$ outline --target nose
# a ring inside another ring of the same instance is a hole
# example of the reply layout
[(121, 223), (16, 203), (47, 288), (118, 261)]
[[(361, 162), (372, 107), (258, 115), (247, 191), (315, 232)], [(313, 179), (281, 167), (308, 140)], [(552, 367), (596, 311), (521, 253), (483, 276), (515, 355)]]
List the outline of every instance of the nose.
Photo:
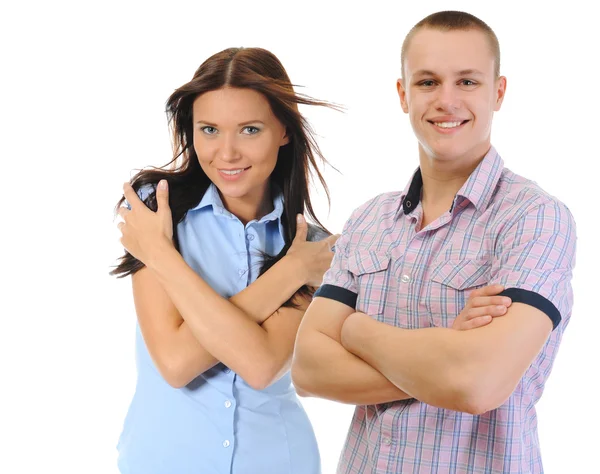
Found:
[(221, 161), (228, 162), (234, 162), (240, 159), (241, 155), (239, 152), (236, 141), (236, 138), (230, 134), (227, 134), (223, 136), (217, 152), (218, 157)]
[(443, 84), (438, 88), (436, 98), (436, 107), (439, 111), (448, 112), (452, 112), (461, 107), (461, 102), (459, 94), (454, 84), (448, 82)]

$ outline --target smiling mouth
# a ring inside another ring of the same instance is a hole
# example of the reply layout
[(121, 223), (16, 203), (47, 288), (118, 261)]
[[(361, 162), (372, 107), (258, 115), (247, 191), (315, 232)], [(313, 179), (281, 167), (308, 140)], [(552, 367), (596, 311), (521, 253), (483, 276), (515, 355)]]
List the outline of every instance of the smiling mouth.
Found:
[(221, 169), (218, 171), (228, 176), (233, 176), (237, 175), (250, 168), (250, 167), (246, 168), (243, 168), (231, 170), (227, 170)]
[(448, 129), (456, 128), (468, 122), (470, 120), (464, 120), (462, 121), (449, 121), (441, 122), (427, 121), (430, 123), (436, 126), (441, 128)]

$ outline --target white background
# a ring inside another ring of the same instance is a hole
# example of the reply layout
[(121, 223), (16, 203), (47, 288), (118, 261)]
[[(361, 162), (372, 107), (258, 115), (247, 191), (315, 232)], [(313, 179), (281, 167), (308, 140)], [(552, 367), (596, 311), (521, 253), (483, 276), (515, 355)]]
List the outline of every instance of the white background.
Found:
[[(409, 28), (427, 14), (444, 9), (463, 9), (480, 17), (496, 30), (502, 49), (502, 73), (508, 77), (508, 90), (502, 110), (495, 117), (493, 142), (510, 169), (534, 180), (569, 206), (578, 224), (578, 260), (573, 284), (576, 298), (573, 316), (539, 408), (539, 433), (547, 474), (588, 473), (597, 468), (598, 430), (597, 390), (598, 362), (597, 244), (598, 96), (598, 27), (589, 2), (488, 2), (477, 1), (349, 2), (162, 2), (19, 2), (19, 6), (0, 7), (0, 84), (1, 234), (0, 363), (3, 388), (0, 392), (0, 473), (116, 473), (116, 443), (134, 387), (134, 314), (129, 280), (116, 280), (107, 274), (121, 250), (111, 211), (133, 169), (166, 163), (171, 154), (164, 110), (165, 100), (176, 87), (188, 81), (199, 64), (210, 55), (229, 46), (261, 46), (275, 52), (303, 92), (347, 106), (347, 113), (303, 108), (318, 132), (324, 154), (342, 174), (327, 169), (332, 198), (330, 213), (322, 195), (316, 195), (318, 215), (336, 233), (354, 208), (379, 192), (402, 189), (417, 164), (417, 147), (407, 117), (401, 112), (394, 87), (400, 71), (400, 45)], [(316, 430), (321, 449), (324, 474), (333, 473), (351, 415), (352, 407), (310, 399), (303, 401)]]

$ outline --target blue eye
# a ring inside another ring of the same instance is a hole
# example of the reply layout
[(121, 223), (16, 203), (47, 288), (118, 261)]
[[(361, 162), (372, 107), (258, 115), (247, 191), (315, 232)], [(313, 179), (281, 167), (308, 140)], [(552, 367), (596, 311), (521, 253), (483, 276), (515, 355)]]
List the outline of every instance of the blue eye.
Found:
[(201, 127), (202, 132), (208, 135), (213, 135), (217, 133), (217, 129), (215, 127), (209, 126), (203, 126), (205, 127)]
[(477, 84), (473, 81), (468, 79), (464, 79), (460, 81), (461, 85), (470, 86), (475, 85)]
[(425, 81), (421, 81), (418, 85), (426, 87), (431, 87), (435, 84), (433, 80), (423, 80)]
[(259, 128), (252, 126), (247, 126), (242, 129), (242, 133), (250, 135), (253, 135), (259, 132), (260, 130)]

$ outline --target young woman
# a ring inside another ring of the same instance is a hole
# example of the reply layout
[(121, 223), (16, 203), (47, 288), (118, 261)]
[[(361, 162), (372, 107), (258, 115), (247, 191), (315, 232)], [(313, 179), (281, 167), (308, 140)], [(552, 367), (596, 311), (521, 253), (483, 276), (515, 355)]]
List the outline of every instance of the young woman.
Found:
[(327, 189), (315, 161), (321, 156), (307, 123), (298, 110), (298, 104), (330, 105), (296, 94), (285, 70), (274, 54), (259, 48), (232, 48), (213, 55), (200, 66), (192, 80), (175, 91), (166, 103), (174, 138), (174, 157), (171, 171), (165, 168), (140, 171), (124, 189), (124, 196), (118, 204), (123, 245), (127, 251), (113, 274), (123, 277), (131, 274), (138, 325), (136, 346), (138, 382), (119, 442), (119, 468), (123, 474), (195, 473), (212, 474), (319, 474), (320, 460), (313, 430), (291, 384), (289, 369), (297, 328), (314, 291), (329, 266), (335, 238), (316, 226), (308, 226), (302, 215), (306, 212), (317, 225), (309, 194), (309, 174), (315, 175)]

